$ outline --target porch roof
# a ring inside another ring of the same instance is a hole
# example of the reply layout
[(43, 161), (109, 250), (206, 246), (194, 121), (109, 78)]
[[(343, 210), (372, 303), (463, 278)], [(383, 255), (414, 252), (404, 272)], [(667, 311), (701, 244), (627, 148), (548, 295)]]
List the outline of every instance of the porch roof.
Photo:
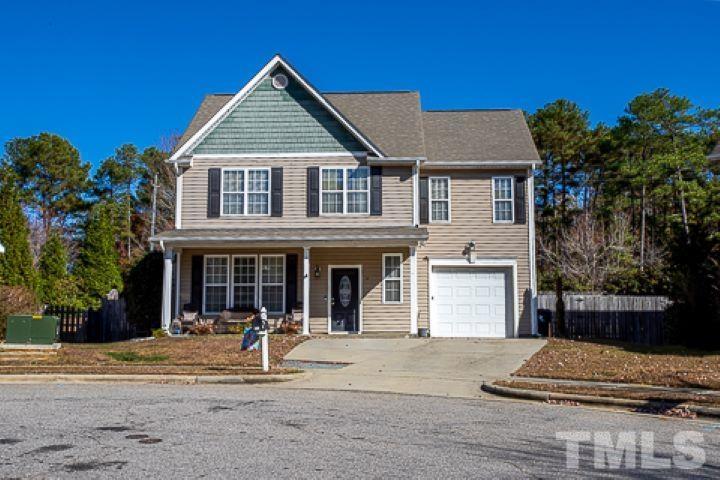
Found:
[(427, 240), (428, 233), (426, 228), (407, 226), (389, 226), (385, 227), (325, 228), (312, 227), (308, 228), (239, 228), (217, 229), (184, 229), (167, 231), (152, 237), (151, 241), (179, 246), (198, 246), (220, 243), (227, 244), (235, 243), (249, 246), (255, 244), (272, 244), (276, 246), (307, 246), (316, 245), (339, 246), (366, 246), (371, 244), (388, 245), (416, 245)]

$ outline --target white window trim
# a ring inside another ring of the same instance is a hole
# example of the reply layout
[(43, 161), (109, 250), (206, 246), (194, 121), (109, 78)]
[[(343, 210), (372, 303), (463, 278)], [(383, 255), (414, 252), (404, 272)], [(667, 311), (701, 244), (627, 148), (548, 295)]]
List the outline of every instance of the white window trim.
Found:
[[(403, 302), (403, 253), (383, 253), (382, 256), (382, 304), (402, 304)], [(400, 257), (400, 264), (399, 262), (400, 269), (400, 274), (399, 278), (400, 284), (400, 301), (387, 301), (385, 296), (386, 290), (386, 280), (397, 281), (398, 278), (386, 278), (385, 262), (387, 257)]]
[[(226, 167), (221, 169), (220, 214), (221, 217), (237, 217), (241, 216), (256, 217), (266, 217), (271, 215), (272, 209), (272, 177), (271, 168), (267, 167)], [(263, 192), (248, 192), (248, 171), (268, 171), (268, 188), (267, 192), (268, 198), (268, 213), (264, 214), (254, 214), (248, 213), (248, 199), (249, 193), (265, 193)], [(232, 172), (243, 171), (243, 213), (231, 214), (224, 213), (224, 180), (225, 172)]]
[[(230, 280), (229, 276), (231, 267), (229, 255), (204, 255), (203, 266), (203, 278), (202, 301), (202, 309), (203, 314), (217, 314), (221, 311), (206, 311), (206, 286), (226, 286), (226, 309), (230, 303)], [(227, 260), (227, 267), (228, 277), (226, 277), (224, 284), (214, 283), (209, 285), (206, 281), (207, 273), (207, 262), (208, 258), (223, 258)]]
[[(447, 224), (451, 223), (451, 196), (452, 198), (451, 189), (451, 176), (432, 176), (428, 178), (428, 207), (429, 223), (443, 224)], [(432, 183), (433, 179), (439, 180), (446, 179), (448, 187), (448, 199), (433, 199), (432, 192)], [(447, 220), (433, 220), (432, 211), (432, 201), (447, 201), (448, 205), (448, 216)]]
[[(370, 197), (371, 185), (370, 170), (368, 166), (361, 165), (356, 167), (350, 166), (329, 166), (320, 168), (319, 179), (319, 214), (322, 216), (369, 216), (370, 212)], [(342, 191), (343, 205), (343, 211), (340, 213), (323, 213), (323, 192), (336, 193), (341, 192), (338, 190), (323, 190), (323, 170), (342, 170), (343, 174), (343, 187)], [(367, 192), (367, 212), (357, 212), (349, 213), (347, 210), (348, 203), (347, 198), (349, 192)], [(347, 171), (361, 169), (367, 171), (367, 190), (348, 190), (348, 182)]]
[(252, 258), (255, 262), (255, 276), (253, 284), (254, 288), (254, 298), (253, 300), (254, 306), (258, 306), (259, 287), (258, 283), (259, 275), (258, 255), (252, 255), (244, 254), (242, 255), (232, 255), (230, 266), (230, 272), (229, 270), (231, 288), (230, 292), (231, 308), (235, 308), (235, 301), (234, 290), (235, 286), (249, 286), (252, 284), (246, 283), (235, 283), (234, 268), (234, 263), (236, 258)]
[[(500, 224), (510, 224), (514, 223), (514, 205), (515, 207), (514, 191), (515, 187), (514, 182), (514, 176), (493, 176), (491, 185), (492, 199), (492, 217), (493, 223)], [(510, 179), (510, 199), (496, 199), (495, 194), (495, 181), (502, 179)], [(501, 201), (504, 202), (510, 201), (511, 205), (511, 220), (496, 220), (496, 204)]]
[[(260, 255), (260, 260), (257, 273), (258, 277), (259, 293), (259, 300), (258, 304), (261, 308), (263, 306), (263, 285), (272, 286), (277, 286), (282, 285), (282, 311), (268, 311), (267, 314), (284, 314), (286, 309), (286, 254), (269, 254), (267, 255)], [(282, 283), (272, 283), (264, 284), (262, 280), (262, 262), (264, 258), (268, 258), (271, 257), (281, 257), (283, 269), (282, 274)]]

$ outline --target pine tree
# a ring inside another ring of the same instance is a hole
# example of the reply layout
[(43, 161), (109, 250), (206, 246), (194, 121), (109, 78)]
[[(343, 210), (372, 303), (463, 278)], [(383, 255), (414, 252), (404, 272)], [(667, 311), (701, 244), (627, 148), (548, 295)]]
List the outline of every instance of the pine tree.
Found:
[(11, 181), (5, 176), (0, 176), (0, 242), (5, 248), (5, 253), (0, 255), (0, 285), (23, 286), (35, 291), (36, 286), (36, 276), (29, 241), (29, 231), (28, 222), (21, 206), (18, 192)]
[(38, 282), (40, 299), (44, 303), (56, 305), (66, 305), (67, 289), (69, 255), (61, 238), (57, 231), (53, 230), (41, 249), (38, 268), (40, 275)]
[(115, 243), (114, 229), (112, 221), (113, 210), (110, 204), (101, 203), (92, 208), (86, 228), (84, 241), (79, 253), (78, 264), (74, 271), (75, 275), (80, 281), (82, 292), (89, 306), (98, 306), (101, 297), (105, 295), (112, 289), (122, 289), (122, 279), (119, 258)]

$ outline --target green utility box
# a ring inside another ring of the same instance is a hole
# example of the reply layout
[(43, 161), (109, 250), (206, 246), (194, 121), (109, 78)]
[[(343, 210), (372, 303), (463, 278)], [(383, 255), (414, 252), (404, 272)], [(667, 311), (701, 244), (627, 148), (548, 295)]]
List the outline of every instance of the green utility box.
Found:
[(58, 318), (54, 316), (36, 315), (14, 315), (8, 317), (7, 321), (6, 340), (6, 344), (19, 344), (50, 345), (56, 342), (58, 335)]

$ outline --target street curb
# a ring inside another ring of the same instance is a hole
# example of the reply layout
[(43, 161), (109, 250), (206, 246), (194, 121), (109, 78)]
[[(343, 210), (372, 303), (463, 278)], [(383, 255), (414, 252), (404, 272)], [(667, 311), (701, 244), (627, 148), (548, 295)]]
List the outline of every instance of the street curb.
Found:
[(59, 383), (91, 384), (96, 383), (124, 383), (157, 384), (192, 385), (209, 384), (245, 384), (250, 385), (286, 382), (305, 378), (306, 374), (302, 372), (294, 374), (276, 374), (236, 375), (201, 376), (191, 375), (135, 375), (131, 374), (123, 375), (59, 374), (34, 374), (0, 375), (0, 384), (36, 384)]
[(594, 396), (562, 393), (533, 390), (520, 389), (485, 383), (483, 383), (481, 389), (488, 393), (506, 397), (547, 402), (551, 400), (558, 401), (572, 401), (584, 404), (588, 404), (612, 407), (653, 408), (662, 408), (671, 405), (677, 407), (686, 408), (690, 411), (700, 415), (709, 417), (720, 418), (720, 408), (683, 404), (676, 405), (670, 402), (660, 402), (656, 401)]

